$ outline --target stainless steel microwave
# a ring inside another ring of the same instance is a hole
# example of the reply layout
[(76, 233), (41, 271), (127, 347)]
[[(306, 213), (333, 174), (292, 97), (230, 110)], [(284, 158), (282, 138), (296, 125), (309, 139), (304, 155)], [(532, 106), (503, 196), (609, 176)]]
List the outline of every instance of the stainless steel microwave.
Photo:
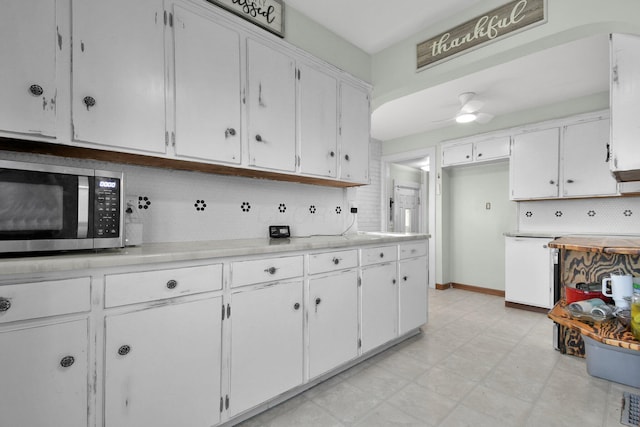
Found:
[(45, 251), (92, 249), (122, 247), (124, 242), (123, 235), (123, 173), (32, 163), (0, 160), (0, 253), (12, 253)]

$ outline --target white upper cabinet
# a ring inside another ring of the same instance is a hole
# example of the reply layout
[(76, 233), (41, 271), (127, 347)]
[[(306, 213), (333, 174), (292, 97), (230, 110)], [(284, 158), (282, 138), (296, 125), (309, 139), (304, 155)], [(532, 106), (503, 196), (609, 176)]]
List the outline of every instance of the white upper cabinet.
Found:
[(56, 16), (56, 1), (22, 0), (3, 2), (0, 20), (0, 76), (0, 131), (8, 131), (13, 133), (42, 136), (56, 136), (56, 50), (62, 47), (57, 45)]
[(298, 68), (298, 136), (300, 144), (300, 169), (301, 173), (335, 178), (337, 169), (337, 89), (337, 79), (332, 76), (317, 69), (301, 63)]
[(523, 199), (554, 198), (558, 196), (559, 156), (560, 131), (558, 127), (544, 130), (530, 132), (514, 136), (511, 155), (510, 172), (511, 199)]
[(460, 164), (471, 163), (473, 160), (473, 143), (468, 143), (466, 144), (455, 145), (442, 147), (442, 154), (441, 156), (442, 166), (450, 166)]
[(617, 191), (617, 183), (609, 169), (609, 157), (610, 123), (608, 119), (602, 119), (565, 126), (562, 144), (562, 195), (567, 197), (576, 196), (615, 195)]
[(369, 184), (369, 154), (370, 132), (370, 104), (368, 91), (354, 86), (343, 81), (340, 85), (340, 140), (341, 144), (340, 161), (340, 175), (341, 179), (365, 184)]
[(640, 122), (640, 75), (640, 37), (636, 35), (622, 34), (611, 34), (611, 81), (610, 92), (612, 161), (610, 165), (611, 170), (618, 176), (621, 181), (640, 180)]
[(282, 52), (252, 39), (247, 39), (247, 60), (248, 88), (247, 92), (249, 159), (249, 164), (253, 166), (284, 171), (295, 171), (296, 167), (295, 115), (296, 111), (295, 62), (293, 58)]
[(162, 0), (109, 0), (72, 0), (73, 27), (72, 102), (73, 140), (152, 153), (163, 153), (165, 149), (165, 44), (164, 36), (165, 16)]
[(239, 33), (182, 7), (174, 6), (173, 20), (175, 81), (175, 153), (180, 156), (237, 164), (241, 163), (241, 92), (240, 37)]

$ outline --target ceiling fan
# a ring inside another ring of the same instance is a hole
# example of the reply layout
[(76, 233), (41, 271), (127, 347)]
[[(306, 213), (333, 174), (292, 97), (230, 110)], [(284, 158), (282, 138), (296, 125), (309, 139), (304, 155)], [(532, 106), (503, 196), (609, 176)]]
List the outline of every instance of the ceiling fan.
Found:
[(494, 116), (491, 114), (478, 111), (484, 106), (484, 102), (476, 97), (476, 93), (472, 92), (463, 92), (458, 97), (462, 106), (454, 118), (457, 123), (464, 123), (477, 122), (483, 124), (489, 122)]

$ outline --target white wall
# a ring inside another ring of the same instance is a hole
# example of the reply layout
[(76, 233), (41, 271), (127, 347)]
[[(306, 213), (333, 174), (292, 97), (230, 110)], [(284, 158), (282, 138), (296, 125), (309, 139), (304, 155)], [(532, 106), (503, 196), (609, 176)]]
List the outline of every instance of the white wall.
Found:
[(369, 168), (370, 184), (356, 188), (356, 198), (358, 205), (358, 231), (381, 231), (381, 204), (380, 200), (381, 196), (381, 182), (382, 178), (381, 165), (382, 142), (374, 140), (370, 144), (370, 155)]
[[(448, 176), (448, 182), (444, 190), (448, 193), (448, 205), (443, 208), (447, 211), (448, 222), (449, 249), (448, 281), (468, 285), (499, 290), (504, 290), (504, 240), (503, 233), (516, 229), (516, 203), (509, 201), (509, 187), (508, 183), (509, 169), (508, 161), (499, 163), (450, 168), (442, 171)], [(486, 209), (489, 202), (491, 209)]]

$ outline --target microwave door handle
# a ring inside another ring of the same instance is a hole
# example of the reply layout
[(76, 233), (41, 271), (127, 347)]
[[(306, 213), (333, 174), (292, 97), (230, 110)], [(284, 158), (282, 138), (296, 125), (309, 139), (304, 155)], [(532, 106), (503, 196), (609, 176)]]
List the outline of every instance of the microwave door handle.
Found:
[(77, 238), (86, 238), (88, 234), (89, 202), (89, 180), (87, 176), (78, 176), (78, 221)]

